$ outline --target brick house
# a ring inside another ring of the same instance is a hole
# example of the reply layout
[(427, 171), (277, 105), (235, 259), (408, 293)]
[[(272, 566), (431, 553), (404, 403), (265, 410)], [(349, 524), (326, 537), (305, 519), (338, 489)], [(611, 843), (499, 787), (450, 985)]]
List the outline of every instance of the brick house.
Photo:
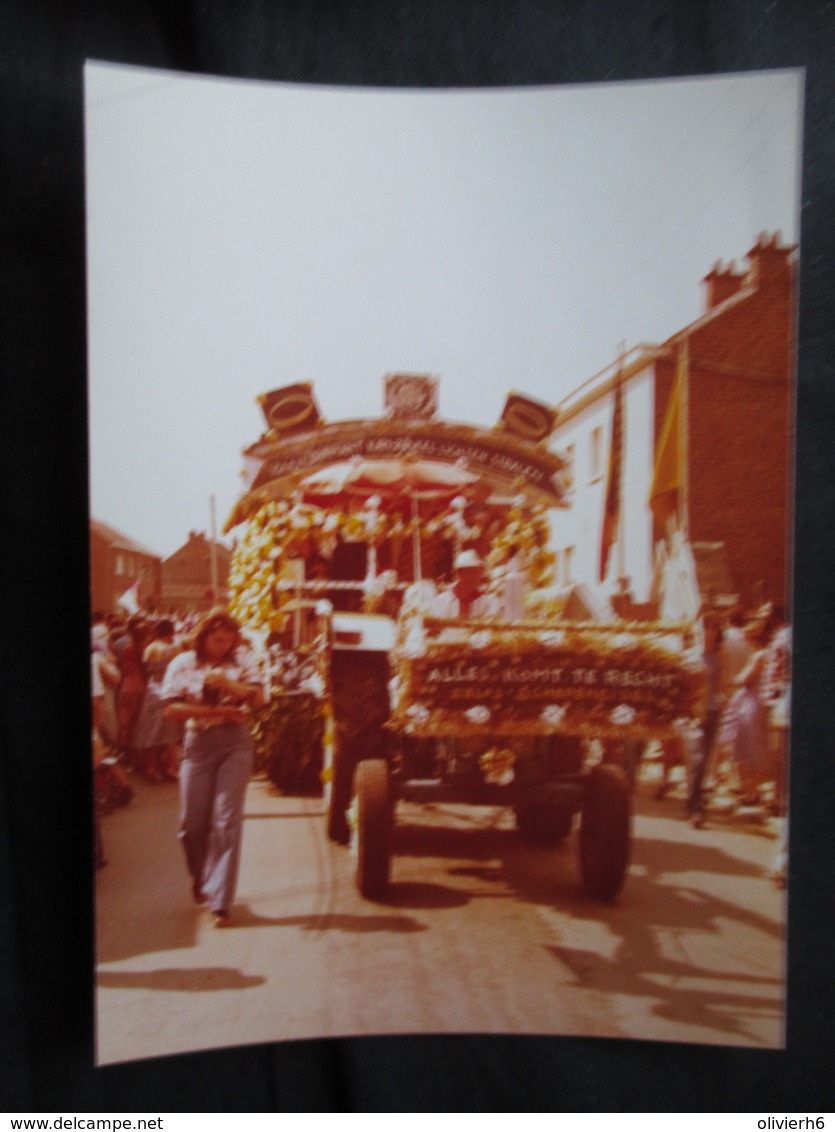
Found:
[[(794, 330), (796, 306), (794, 248), (783, 246), (777, 235), (761, 235), (747, 254), (747, 271), (716, 264), (705, 278), (705, 313), (661, 345), (641, 345), (585, 383), (560, 404), (553, 442), (572, 462), (574, 499), (571, 511), (554, 520), (559, 582), (583, 581), (607, 597), (616, 592), (618, 577), (628, 577), (634, 599), (646, 603), (652, 581), (654, 546), (663, 535), (648, 506), (655, 453), (682, 351), (687, 354), (686, 488), (689, 528), (703, 590), (714, 591), (717, 578), (748, 606), (765, 599), (787, 602), (789, 579), (794, 390)], [(605, 580), (597, 578), (615, 387), (619, 365), (622, 374), (623, 438), (621, 473), (621, 538), (612, 551)], [(722, 571), (716, 572), (717, 554), (722, 559)]]
[(92, 610), (106, 612), (117, 612), (119, 598), (138, 581), (140, 585), (140, 604), (142, 608), (152, 611), (158, 608), (161, 592), (161, 557), (121, 532), (97, 519), (90, 518), (90, 561)]
[(216, 586), (213, 578), (212, 555), (212, 541), (202, 532), (190, 531), (187, 542), (162, 562), (162, 607), (169, 612), (199, 612), (207, 610), (223, 599), (226, 589), (232, 551), (222, 543), (214, 541), (214, 549), (217, 573)]

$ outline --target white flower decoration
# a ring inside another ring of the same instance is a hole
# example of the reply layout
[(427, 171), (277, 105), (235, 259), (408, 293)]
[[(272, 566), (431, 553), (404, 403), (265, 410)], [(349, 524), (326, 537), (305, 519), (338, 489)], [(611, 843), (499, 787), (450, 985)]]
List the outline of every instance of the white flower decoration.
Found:
[(423, 704), (411, 704), (407, 710), (406, 714), (414, 723), (423, 724), (429, 721), (430, 715), (429, 711)]
[(682, 643), (681, 639), (678, 635), (670, 634), (666, 634), (658, 638), (655, 641), (656, 646), (665, 651), (670, 653), (677, 654), (682, 651)]
[(557, 725), (563, 720), (567, 709), (562, 705), (551, 704), (543, 708), (540, 714), (540, 719), (545, 723), (551, 725)]
[(636, 639), (633, 633), (624, 632), (617, 635), (614, 639), (613, 643), (616, 648), (627, 648), (633, 645)]
[(314, 672), (301, 681), (301, 688), (310, 693), (317, 699), (323, 699), (325, 692), (325, 683), (320, 673)]
[(471, 647), (475, 649), (483, 649), (489, 646), (491, 642), (491, 635), (489, 631), (485, 630), (481, 630), (472, 634), (470, 641)]
[(610, 712), (610, 718), (612, 722), (618, 725), (628, 725), (634, 720), (636, 713), (635, 709), (631, 706), (626, 704), (620, 704)]
[(679, 717), (674, 722), (674, 727), (681, 738), (693, 741), (697, 740), (702, 733), (701, 725), (698, 720), (691, 719), (687, 717)]
[(548, 630), (539, 634), (539, 642), (549, 648), (557, 648), (562, 646), (565, 642), (566, 637), (564, 631), (560, 630)]
[(426, 636), (422, 620), (416, 617), (408, 630), (402, 648), (403, 654), (409, 657), (416, 658), (424, 655), (426, 651)]
[(487, 723), (491, 715), (490, 709), (484, 705), (476, 705), (466, 710), (465, 715), (470, 722), (477, 724), (483, 724)]

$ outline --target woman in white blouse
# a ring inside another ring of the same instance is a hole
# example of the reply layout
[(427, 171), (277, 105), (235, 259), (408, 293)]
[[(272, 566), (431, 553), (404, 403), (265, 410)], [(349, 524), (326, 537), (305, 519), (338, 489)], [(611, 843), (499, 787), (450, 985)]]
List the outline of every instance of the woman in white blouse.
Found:
[(237, 882), (246, 789), (252, 770), (253, 746), (248, 724), (250, 708), (265, 703), (260, 675), (251, 655), (242, 646), (240, 626), (225, 609), (217, 609), (204, 616), (193, 637), (193, 649), (174, 658), (167, 669), (160, 694), (168, 718), (187, 721), (180, 780), (180, 833), (196, 903), (208, 903), (217, 927), (228, 926)]

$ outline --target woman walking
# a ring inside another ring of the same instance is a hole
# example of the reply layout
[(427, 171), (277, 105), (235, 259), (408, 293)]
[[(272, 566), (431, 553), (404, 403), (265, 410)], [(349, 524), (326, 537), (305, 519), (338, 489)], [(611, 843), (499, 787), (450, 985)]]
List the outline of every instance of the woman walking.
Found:
[(196, 903), (208, 903), (217, 927), (228, 926), (237, 883), (245, 793), (252, 770), (253, 746), (248, 728), (249, 708), (264, 705), (264, 695), (260, 674), (249, 652), (242, 646), (240, 626), (224, 609), (216, 609), (205, 616), (195, 632), (192, 650), (175, 657), (168, 666), (161, 691), (167, 718), (187, 721), (183, 761), (180, 774), (180, 834), (192, 883), (192, 892)]

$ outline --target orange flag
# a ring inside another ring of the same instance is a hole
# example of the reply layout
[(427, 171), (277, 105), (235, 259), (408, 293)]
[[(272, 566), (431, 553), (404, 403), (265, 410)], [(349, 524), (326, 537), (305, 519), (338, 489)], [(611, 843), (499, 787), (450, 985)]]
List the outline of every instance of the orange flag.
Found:
[(683, 389), (685, 377), (685, 354), (683, 348), (679, 355), (676, 378), (670, 396), (656, 449), (653, 476), (649, 497), (649, 506), (656, 520), (662, 524), (680, 511), (681, 496), (684, 485), (682, 440), (681, 433), (683, 405)]

